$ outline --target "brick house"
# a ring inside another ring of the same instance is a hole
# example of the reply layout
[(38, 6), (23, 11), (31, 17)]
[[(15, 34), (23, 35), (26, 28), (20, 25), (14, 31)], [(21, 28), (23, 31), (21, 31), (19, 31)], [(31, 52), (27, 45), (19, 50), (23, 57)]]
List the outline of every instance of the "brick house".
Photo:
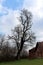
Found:
[(36, 47), (31, 49), (30, 51), (29, 49), (29, 57), (30, 59), (35, 58), (43, 58), (43, 42), (37, 42)]

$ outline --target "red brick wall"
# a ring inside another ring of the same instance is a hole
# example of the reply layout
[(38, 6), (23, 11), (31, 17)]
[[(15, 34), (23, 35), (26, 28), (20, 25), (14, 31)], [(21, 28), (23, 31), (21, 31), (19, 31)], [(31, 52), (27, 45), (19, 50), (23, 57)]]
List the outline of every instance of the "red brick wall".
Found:
[(36, 47), (30, 50), (29, 51), (29, 57), (30, 59), (35, 58), (43, 58), (43, 42), (39, 42), (41, 43), (38, 43), (38, 46), (36, 52), (35, 49)]

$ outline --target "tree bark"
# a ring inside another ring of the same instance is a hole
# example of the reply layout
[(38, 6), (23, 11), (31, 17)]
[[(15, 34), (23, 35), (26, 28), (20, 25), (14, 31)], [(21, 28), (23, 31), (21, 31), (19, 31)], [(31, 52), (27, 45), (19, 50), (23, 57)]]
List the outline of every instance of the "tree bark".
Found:
[(21, 41), (21, 45), (19, 50), (18, 51), (16, 58), (17, 60), (20, 59), (20, 54), (23, 48), (23, 43), (24, 45), (23, 39), (22, 37)]
[(18, 51), (16, 58), (16, 59), (20, 59), (20, 54), (22, 50), (23, 46), (23, 42), (19, 50)]
[(20, 54), (23, 48), (24, 43), (23, 38), (22, 36), (21, 40), (21, 44), (20, 49), (19, 49), (17, 54), (16, 59), (20, 59)]

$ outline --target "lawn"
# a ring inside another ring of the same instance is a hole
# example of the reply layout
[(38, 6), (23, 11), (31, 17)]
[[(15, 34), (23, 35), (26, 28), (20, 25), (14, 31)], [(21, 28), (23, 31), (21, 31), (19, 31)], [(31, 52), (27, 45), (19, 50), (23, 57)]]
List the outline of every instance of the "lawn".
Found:
[(0, 65), (43, 65), (43, 59), (35, 59), (31, 60), (25, 59), (23, 59), (21, 60), (9, 62), (1, 62)]

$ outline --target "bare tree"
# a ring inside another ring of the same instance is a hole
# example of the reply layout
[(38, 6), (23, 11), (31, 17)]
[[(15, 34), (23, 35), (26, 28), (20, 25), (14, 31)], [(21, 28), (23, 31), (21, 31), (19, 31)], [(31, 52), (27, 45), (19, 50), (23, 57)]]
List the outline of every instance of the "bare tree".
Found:
[(3, 47), (3, 52), (2, 50), (4, 57), (5, 55), (7, 60), (8, 59), (10, 52), (10, 46), (8, 41), (6, 41)]
[(3, 49), (3, 45), (5, 40), (5, 36), (1, 34), (0, 35), (0, 62), (2, 59), (3, 54), (2, 53)]
[(26, 42), (30, 42), (30, 44), (34, 44), (32, 43), (34, 42), (36, 37), (35, 36), (33, 32), (31, 31), (32, 23), (31, 18), (32, 20), (32, 16), (31, 12), (28, 12), (28, 10), (23, 9), (20, 14), (20, 16), (19, 20), (21, 23), (21, 24), (15, 27), (12, 31), (13, 34), (10, 36), (9, 35), (9, 39), (13, 39), (15, 42), (17, 46), (17, 51), (18, 49), (16, 58), (19, 59), (20, 58), (20, 54), (22, 50), (25, 43)]
[(0, 33), (0, 50), (2, 50), (2, 47), (5, 40), (5, 35), (1, 35)]

